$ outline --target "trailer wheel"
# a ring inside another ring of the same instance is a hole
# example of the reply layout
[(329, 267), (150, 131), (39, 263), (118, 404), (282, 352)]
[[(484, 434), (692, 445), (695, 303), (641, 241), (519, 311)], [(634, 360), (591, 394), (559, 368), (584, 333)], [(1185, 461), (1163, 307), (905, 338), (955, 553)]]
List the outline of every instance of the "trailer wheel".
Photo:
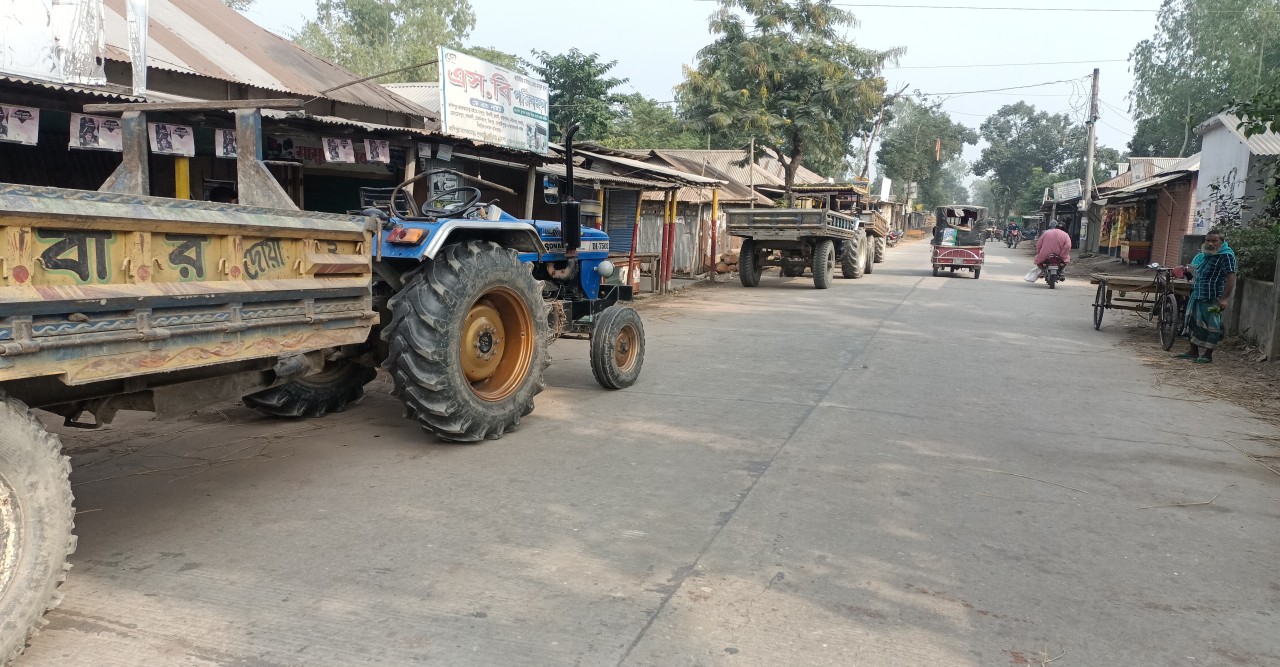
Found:
[(934, 277), (939, 277), (941, 274), (941, 270), (939, 266), (935, 264), (932, 268), (932, 272)]
[(864, 274), (872, 274), (874, 266), (874, 239), (869, 237), (860, 245), (862, 252), (862, 259), (864, 266)]
[(590, 342), (590, 361), (594, 378), (604, 388), (614, 390), (630, 387), (637, 381), (643, 364), (645, 339), (642, 321), (638, 312), (630, 306), (613, 305), (597, 314)]
[(881, 263), (884, 261), (886, 253), (887, 243), (885, 237), (875, 237), (874, 252), (874, 263)]
[(814, 247), (812, 262), (812, 270), (815, 289), (827, 289), (831, 286), (835, 269), (835, 255), (834, 242), (828, 238), (817, 242)]
[(28, 639), (43, 626), (45, 613), (59, 604), (63, 595), (58, 589), (67, 576), (67, 556), (75, 551), (76, 539), (72, 533), (74, 514), (69, 478), (70, 460), (62, 455), (60, 440), (46, 430), (21, 402), (0, 395), (0, 664), (7, 665), (24, 651)]
[(519, 426), (522, 417), (532, 412), (534, 396), (543, 390), (548, 334), (547, 317), (538, 282), (514, 252), (490, 242), (470, 241), (448, 246), (435, 258), (415, 273), (389, 303), (393, 318), (382, 334), (390, 349), (385, 366), (390, 370), (397, 394), (405, 405), (406, 416), (418, 421), (424, 430), (446, 441), (467, 442), (497, 438)]
[(243, 397), (244, 404), (270, 416), (282, 418), (314, 418), (341, 411), (360, 400), (364, 394), (363, 388), (376, 377), (377, 369), (349, 360), (342, 360), (328, 363), (320, 371), (294, 381)]
[(864, 266), (861, 253), (864, 249), (866, 239), (864, 231), (859, 231), (854, 240), (844, 242), (844, 251), (841, 258), (842, 275), (849, 279), (857, 279), (862, 277)]
[(749, 238), (744, 240), (740, 249), (738, 269), (741, 284), (745, 287), (755, 287), (759, 284), (763, 270), (754, 239)]

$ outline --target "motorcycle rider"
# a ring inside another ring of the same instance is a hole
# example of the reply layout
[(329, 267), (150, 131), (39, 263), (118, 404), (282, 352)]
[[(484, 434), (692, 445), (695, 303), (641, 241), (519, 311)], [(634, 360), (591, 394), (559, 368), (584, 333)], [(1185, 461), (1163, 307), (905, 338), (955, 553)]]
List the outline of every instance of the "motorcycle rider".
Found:
[(1033, 261), (1043, 272), (1046, 263), (1050, 256), (1056, 254), (1062, 258), (1064, 265), (1071, 261), (1070, 253), (1072, 244), (1070, 235), (1062, 229), (1059, 222), (1055, 221), (1050, 223), (1050, 228), (1036, 240), (1037, 253)]
[(1005, 240), (1007, 241), (1014, 236), (1020, 234), (1021, 230), (1018, 224), (1013, 221), (1009, 221), (1005, 229), (1004, 234)]

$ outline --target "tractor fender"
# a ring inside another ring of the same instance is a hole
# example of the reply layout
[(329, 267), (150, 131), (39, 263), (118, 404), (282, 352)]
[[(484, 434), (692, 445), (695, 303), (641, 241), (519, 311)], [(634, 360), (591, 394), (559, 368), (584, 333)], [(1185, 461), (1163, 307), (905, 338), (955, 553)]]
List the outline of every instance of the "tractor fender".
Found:
[(541, 255), (547, 252), (535, 227), (525, 222), (509, 222), (457, 219), (441, 223), (431, 235), (421, 253), (421, 258), (432, 259), (448, 244), (472, 240), (492, 241), (505, 248), (510, 248), (522, 253), (531, 252)]

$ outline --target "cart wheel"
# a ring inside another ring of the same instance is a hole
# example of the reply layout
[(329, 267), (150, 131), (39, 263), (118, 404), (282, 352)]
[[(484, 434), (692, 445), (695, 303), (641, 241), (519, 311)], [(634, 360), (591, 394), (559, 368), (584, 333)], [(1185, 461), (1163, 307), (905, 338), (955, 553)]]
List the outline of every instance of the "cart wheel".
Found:
[(975, 279), (979, 279), (980, 277), (981, 272), (981, 268), (976, 268), (973, 270), (974, 278)]
[(1176, 327), (1176, 336), (1180, 337), (1187, 335), (1186, 324), (1186, 317), (1187, 299), (1183, 298), (1178, 298), (1177, 319), (1175, 323)]
[(1095, 330), (1100, 330), (1104, 315), (1106, 306), (1106, 285), (1105, 281), (1100, 281), (1093, 307), (1093, 321)]
[(932, 272), (934, 277), (939, 277), (941, 273), (940, 268), (939, 266), (935, 265), (932, 268)]
[(1176, 322), (1178, 309), (1175, 295), (1167, 294), (1160, 300), (1160, 310), (1158, 328), (1161, 345), (1164, 350), (1170, 350), (1173, 346), (1176, 339), (1177, 326)]

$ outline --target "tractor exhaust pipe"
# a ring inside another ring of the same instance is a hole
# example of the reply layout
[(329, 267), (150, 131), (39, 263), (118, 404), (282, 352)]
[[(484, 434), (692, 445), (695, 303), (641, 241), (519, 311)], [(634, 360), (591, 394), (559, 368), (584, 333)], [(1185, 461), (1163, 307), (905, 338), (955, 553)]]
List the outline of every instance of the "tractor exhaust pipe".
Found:
[(575, 183), (574, 174), (574, 157), (573, 138), (579, 129), (579, 125), (575, 123), (570, 125), (565, 132), (566, 167), (567, 195), (562, 199), (561, 236), (567, 254), (573, 254), (581, 245), (581, 239), (582, 235), (580, 205), (574, 198)]

